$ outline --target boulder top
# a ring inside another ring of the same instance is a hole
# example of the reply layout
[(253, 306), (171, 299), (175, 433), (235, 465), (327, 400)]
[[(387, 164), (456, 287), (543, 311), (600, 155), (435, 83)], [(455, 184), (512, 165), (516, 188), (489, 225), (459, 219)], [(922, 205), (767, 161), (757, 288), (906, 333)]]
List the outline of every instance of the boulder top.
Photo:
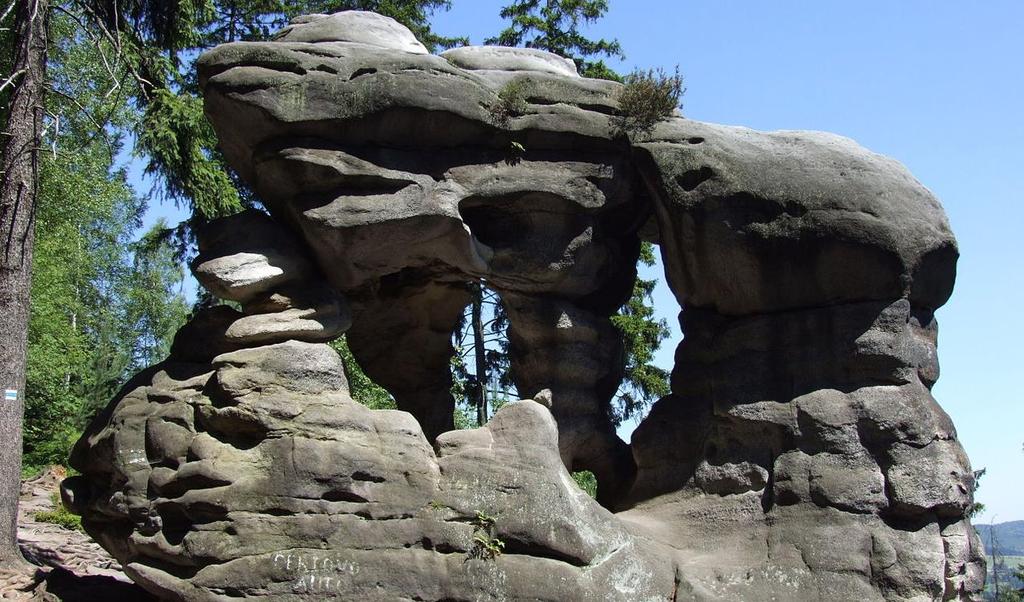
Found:
[(486, 70), (542, 72), (569, 77), (579, 77), (575, 63), (571, 60), (543, 50), (528, 48), (517, 48), (497, 46), (466, 46), (445, 51), (440, 55), (454, 65), (460, 68), (471, 71)]
[(349, 42), (419, 54), (429, 54), (426, 48), (408, 28), (392, 18), (367, 11), (344, 11), (331, 14), (316, 14), (297, 17), (276, 36), (277, 41), (314, 43), (327, 42)]

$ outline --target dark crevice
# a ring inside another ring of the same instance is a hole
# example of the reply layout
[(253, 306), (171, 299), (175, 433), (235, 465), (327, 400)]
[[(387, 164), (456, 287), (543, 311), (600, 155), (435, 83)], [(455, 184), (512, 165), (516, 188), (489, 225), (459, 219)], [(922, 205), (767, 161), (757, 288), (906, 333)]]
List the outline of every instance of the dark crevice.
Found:
[(315, 72), (320, 72), (327, 73), (331, 75), (338, 75), (338, 70), (334, 68), (323, 64), (312, 66), (311, 70)]
[(179, 461), (175, 458), (165, 458), (155, 462), (151, 462), (150, 465), (153, 468), (167, 468), (173, 470), (177, 470), (181, 465)]
[(332, 490), (324, 493), (320, 498), (326, 501), (336, 502), (367, 503), (368, 500), (364, 497), (350, 491), (340, 490)]
[(163, 504), (156, 507), (161, 520), (161, 531), (164, 537), (169, 544), (175, 546), (180, 545), (184, 538), (192, 528), (192, 522), (182, 508), (183, 507), (173, 504)]
[(539, 558), (544, 558), (570, 564), (577, 567), (581, 567), (588, 566), (589, 563), (584, 559), (570, 555), (535, 542), (522, 540), (504, 534), (500, 534), (500, 539), (505, 543), (504, 554), (529, 556)]
[(230, 480), (225, 479), (203, 474), (193, 474), (188, 476), (176, 478), (160, 487), (154, 487), (161, 497), (172, 498), (177, 498), (191, 490), (209, 489), (226, 486), (231, 484)]
[(362, 76), (367, 75), (371, 75), (377, 73), (377, 68), (360, 68), (353, 72), (349, 79), (350, 81)]
[(378, 483), (384, 482), (386, 479), (383, 477), (377, 476), (364, 471), (355, 471), (351, 476), (352, 479), (356, 481), (360, 481)]
[(424, 550), (433, 551), (440, 554), (452, 554), (465, 553), (466, 550), (453, 545), (447, 542), (434, 543), (429, 537), (424, 537), (419, 543)]
[(541, 97), (526, 97), (525, 102), (532, 105), (543, 106), (555, 106), (559, 105), (572, 106), (588, 111), (610, 116), (614, 116), (620, 113), (613, 107), (605, 105), (592, 103), (577, 103)]
[(268, 508), (262, 509), (258, 513), (272, 516), (297, 516), (299, 513), (286, 509), (278, 507), (272, 507)]
[(687, 171), (676, 177), (676, 181), (681, 188), (688, 192), (695, 190), (702, 183), (714, 177), (714, 170), (706, 166), (704, 166), (698, 169)]

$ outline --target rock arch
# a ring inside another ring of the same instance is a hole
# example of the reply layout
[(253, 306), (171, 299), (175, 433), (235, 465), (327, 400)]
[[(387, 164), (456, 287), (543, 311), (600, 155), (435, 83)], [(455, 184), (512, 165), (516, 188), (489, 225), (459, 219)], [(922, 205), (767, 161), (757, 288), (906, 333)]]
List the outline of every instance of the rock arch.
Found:
[[(430, 56), (401, 25), (369, 12), (302, 17), (272, 42), (227, 44), (202, 55), (198, 64), (207, 110), (228, 160), (268, 207), (211, 224), (193, 270), (208, 290), (243, 307), (208, 309), (180, 331), (169, 360), (137, 376), (92, 424), (75, 449), (72, 463), (83, 475), (65, 481), (64, 495), (89, 530), (143, 587), (171, 599), (201, 600), (231, 597), (459, 600), (969, 599), (980, 590), (984, 571), (981, 548), (967, 517), (974, 479), (952, 424), (929, 393), (938, 373), (934, 312), (952, 292), (957, 248), (939, 203), (898, 164), (838, 136), (812, 132), (762, 132), (672, 118), (638, 141), (614, 133), (619, 84), (581, 78), (560, 58), (520, 49), (471, 48)], [(671, 288), (684, 310), (671, 394), (657, 403), (628, 446), (610, 428), (605, 410), (617, 380), (618, 341), (607, 319), (629, 294), (640, 237), (655, 231)], [(466, 300), (464, 283), (483, 277), (509, 305), (515, 379), (523, 392), (552, 389), (550, 408), (530, 400), (509, 405), (483, 428), (452, 432), (446, 370), (452, 323)], [(351, 401), (339, 359), (323, 342), (347, 331), (363, 365), (411, 412), (368, 410)], [(612, 514), (576, 489), (565, 467), (595, 469)], [(524, 93), (525, 112), (499, 116), (499, 92), (513, 79)]]

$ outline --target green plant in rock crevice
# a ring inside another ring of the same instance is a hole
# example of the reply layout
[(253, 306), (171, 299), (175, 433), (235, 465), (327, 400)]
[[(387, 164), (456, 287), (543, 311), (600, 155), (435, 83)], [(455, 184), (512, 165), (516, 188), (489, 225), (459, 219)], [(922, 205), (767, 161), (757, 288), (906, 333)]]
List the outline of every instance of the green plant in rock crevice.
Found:
[(474, 545), (470, 552), (470, 557), (486, 560), (494, 560), (503, 553), (506, 544), (496, 535), (496, 518), (477, 510), (476, 516), (472, 523), (475, 527), (473, 538)]
[(497, 91), (497, 102), (490, 109), (493, 123), (499, 127), (508, 128), (512, 118), (524, 114), (528, 107), (526, 99), (527, 83), (521, 79), (512, 79)]

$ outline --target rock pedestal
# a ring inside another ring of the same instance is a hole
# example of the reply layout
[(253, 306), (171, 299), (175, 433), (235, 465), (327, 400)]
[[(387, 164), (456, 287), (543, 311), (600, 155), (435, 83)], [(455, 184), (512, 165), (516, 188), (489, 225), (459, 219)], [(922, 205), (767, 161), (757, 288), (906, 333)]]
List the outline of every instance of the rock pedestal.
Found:
[[(759, 132), (672, 117), (642, 136), (619, 131), (621, 84), (583, 78), (562, 58), (525, 49), (465, 48), (431, 56), (404, 27), (369, 12), (297, 18), (275, 41), (232, 43), (207, 52), (197, 61), (208, 114), (227, 159), (268, 208), (214, 222), (202, 233), (194, 272), (212, 294), (242, 306), (206, 308), (180, 331), (167, 361), (137, 376), (93, 423), (73, 452), (80, 475), (65, 482), (65, 495), (88, 529), (144, 588), (167, 599), (550, 600), (972, 600), (982, 587), (985, 561), (966, 514), (972, 502), (973, 476), (954, 429), (929, 392), (938, 375), (935, 312), (952, 292), (957, 249), (941, 206), (902, 166), (838, 136), (812, 132)], [(622, 376), (622, 340), (610, 319), (631, 293), (641, 237), (656, 241), (683, 314), (671, 394), (657, 402), (628, 445), (614, 434), (608, 406)], [(520, 393), (541, 400), (511, 403), (478, 430), (452, 431), (451, 332), (480, 280), (498, 292), (509, 313), (512, 373)], [(402, 411), (371, 411), (352, 401), (339, 357), (325, 343), (346, 332), (352, 353), (368, 375), (390, 391)], [(598, 476), (600, 505), (577, 488), (567, 470), (591, 469)]]

